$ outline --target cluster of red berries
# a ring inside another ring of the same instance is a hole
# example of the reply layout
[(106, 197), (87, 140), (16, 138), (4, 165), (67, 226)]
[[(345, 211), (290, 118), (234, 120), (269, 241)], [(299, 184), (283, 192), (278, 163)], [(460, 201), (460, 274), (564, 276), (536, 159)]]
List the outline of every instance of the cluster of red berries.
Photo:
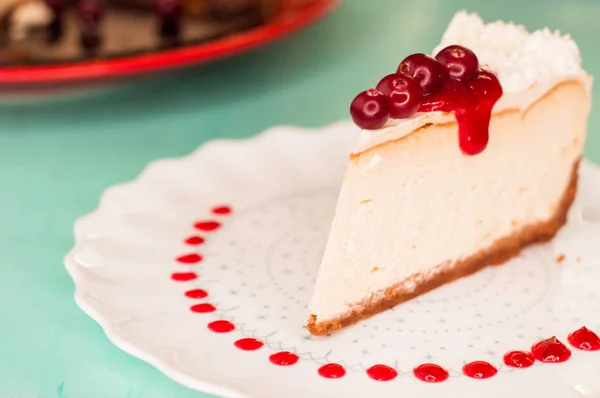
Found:
[(353, 121), (360, 127), (364, 129), (378, 129), (385, 125), (389, 118), (400, 119), (408, 118), (417, 112), (429, 96), (441, 90), (445, 82), (449, 79), (456, 82), (467, 82), (477, 77), (479, 70), (479, 64), (477, 56), (470, 49), (457, 45), (452, 45), (443, 49), (434, 57), (419, 53), (410, 55), (403, 60), (395, 73), (385, 76), (376, 87), (360, 93), (352, 102), (350, 110)]

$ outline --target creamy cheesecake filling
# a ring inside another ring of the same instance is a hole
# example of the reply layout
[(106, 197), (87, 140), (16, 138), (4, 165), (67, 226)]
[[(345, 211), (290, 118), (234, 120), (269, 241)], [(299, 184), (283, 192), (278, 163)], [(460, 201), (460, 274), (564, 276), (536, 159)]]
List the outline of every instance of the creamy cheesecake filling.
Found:
[(495, 73), (502, 86), (503, 95), (494, 105), (489, 126), (489, 143), (483, 151), (472, 156), (467, 155), (459, 148), (457, 118), (454, 113), (440, 112), (418, 113), (408, 119), (391, 119), (379, 130), (360, 130), (358, 144), (352, 154), (339, 196), (335, 215), (309, 309), (312, 313), (308, 327), (312, 334), (324, 334), (355, 322), (455, 278), (489, 265), (490, 257), (502, 261), (530, 243), (551, 238), (563, 224), (576, 188), (577, 173), (575, 168), (582, 154), (590, 108), (592, 78), (582, 69), (579, 50), (571, 38), (545, 29), (530, 33), (522, 26), (500, 22), (485, 24), (477, 15), (461, 12), (455, 15), (434, 54), (446, 46), (457, 44), (473, 50), (483, 67)]
[[(526, 109), (559, 84), (568, 81), (577, 80), (590, 89), (592, 78), (581, 68), (581, 57), (577, 46), (568, 35), (561, 36), (558, 32), (551, 32), (547, 29), (529, 33), (525, 27), (500, 21), (487, 24), (476, 14), (460, 12), (454, 16), (434, 54), (448, 45), (459, 44), (471, 49), (476, 53), (481, 64), (496, 74), (502, 86), (504, 93), (493, 109), (493, 115), (512, 109)], [(353, 153), (357, 154), (389, 141), (397, 140), (430, 123), (437, 124), (452, 122), (455, 118), (452, 113), (438, 112), (418, 113), (407, 119), (390, 119), (383, 128), (376, 130), (362, 130), (359, 135), (358, 143)]]
[(376, 301), (387, 287), (404, 283), (401, 289), (413, 290), (418, 283), (432, 277), (442, 267), (451, 265), (490, 247), (497, 241), (525, 227), (549, 220), (556, 213), (584, 144), (589, 103), (587, 86), (574, 82), (558, 85), (525, 111), (515, 110), (493, 116), (490, 126), (490, 142), (485, 151), (475, 156), (465, 156), (456, 144), (456, 124), (434, 125), (406, 137), (352, 157), (340, 194), (335, 216), (310, 308), (318, 323), (334, 319), (369, 301)]

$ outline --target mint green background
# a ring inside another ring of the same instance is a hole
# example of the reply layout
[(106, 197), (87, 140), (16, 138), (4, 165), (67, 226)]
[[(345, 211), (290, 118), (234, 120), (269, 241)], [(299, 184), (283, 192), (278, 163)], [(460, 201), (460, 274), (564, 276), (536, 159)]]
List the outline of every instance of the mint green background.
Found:
[[(63, 268), (62, 257), (72, 247), (72, 224), (77, 217), (94, 209), (101, 193), (107, 186), (134, 178), (149, 161), (163, 157), (183, 155), (209, 139), (217, 137), (248, 137), (276, 124), (318, 126), (347, 117), (348, 103), (356, 93), (375, 84), (377, 78), (394, 69), (402, 57), (412, 52), (429, 51), (437, 42), (453, 12), (461, 8), (477, 11), (487, 19), (510, 19), (537, 29), (546, 25), (570, 33), (580, 44), (586, 70), (600, 76), (600, 23), (600, 1), (568, 0), (487, 1), (411, 0), (347, 0), (335, 13), (317, 25), (289, 39), (257, 51), (213, 64), (112, 88), (97, 93), (26, 103), (0, 103), (0, 397), (123, 398), (207, 397), (176, 384), (150, 366), (120, 351), (108, 341), (100, 327), (76, 307), (73, 298), (74, 285)], [(600, 162), (600, 107), (595, 105), (592, 112), (586, 156)]]

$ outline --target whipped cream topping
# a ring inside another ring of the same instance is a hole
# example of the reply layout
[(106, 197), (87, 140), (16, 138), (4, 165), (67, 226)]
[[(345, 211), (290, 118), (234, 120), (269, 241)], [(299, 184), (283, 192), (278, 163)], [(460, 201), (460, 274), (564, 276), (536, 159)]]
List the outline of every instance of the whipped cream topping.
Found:
[(508, 22), (499, 21), (487, 24), (475, 13), (469, 14), (462, 10), (456, 14), (450, 22), (441, 42), (433, 51), (433, 56), (447, 46), (454, 44), (460, 44), (474, 51), (482, 65), (496, 73), (503, 87), (504, 92), (513, 92), (526, 89), (539, 82), (551, 80), (557, 77), (583, 74), (580, 52), (576, 44), (569, 35), (561, 35), (559, 31), (552, 32), (547, 28), (530, 33), (524, 26)]
[[(433, 55), (448, 45), (457, 44), (467, 47), (474, 51), (482, 65), (496, 74), (503, 88), (504, 94), (493, 108), (493, 114), (508, 109), (524, 109), (562, 82), (572, 80), (579, 80), (589, 89), (591, 85), (591, 79), (581, 67), (581, 57), (578, 47), (569, 35), (561, 35), (559, 31), (552, 32), (547, 28), (530, 33), (525, 27), (511, 22), (499, 21), (487, 24), (475, 13), (460, 11), (454, 15), (440, 43), (433, 51)], [(400, 138), (429, 123), (446, 123), (454, 120), (454, 114), (440, 112), (416, 113), (408, 119), (390, 119), (385, 126), (377, 130), (362, 130), (359, 135), (358, 144), (353, 153), (359, 153), (386, 142)]]

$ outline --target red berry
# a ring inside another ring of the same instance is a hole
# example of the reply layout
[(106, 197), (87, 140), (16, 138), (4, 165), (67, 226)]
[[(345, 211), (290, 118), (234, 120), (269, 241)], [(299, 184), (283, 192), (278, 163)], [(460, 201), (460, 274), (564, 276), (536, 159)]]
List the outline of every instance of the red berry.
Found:
[(468, 81), (476, 77), (479, 66), (478, 59), (474, 52), (467, 48), (457, 45), (451, 45), (441, 50), (436, 56), (437, 61), (447, 68), (449, 77), (454, 80), (461, 81)]
[(353, 120), (358, 127), (365, 129), (377, 129), (382, 127), (388, 120), (390, 116), (390, 106), (388, 100), (381, 92), (376, 89), (369, 89), (356, 96), (352, 102), (350, 108), (350, 112)]
[(413, 54), (405, 58), (400, 64), (397, 70), (397, 73), (407, 75), (415, 79), (420, 84), (424, 96), (437, 91), (441, 88), (446, 77), (446, 73), (442, 65), (429, 55), (417, 53), (419, 54)]
[(497, 77), (492, 73), (484, 69), (480, 69), (477, 77), (468, 83), (471, 92), (474, 96), (490, 103), (494, 103), (502, 96), (503, 92), (501, 85)]
[(397, 74), (390, 74), (382, 79), (377, 86), (377, 89), (388, 98), (390, 109), (390, 117), (397, 119), (401, 119), (411, 117), (419, 108), (423, 98), (422, 90), (420, 84), (410, 76)]

